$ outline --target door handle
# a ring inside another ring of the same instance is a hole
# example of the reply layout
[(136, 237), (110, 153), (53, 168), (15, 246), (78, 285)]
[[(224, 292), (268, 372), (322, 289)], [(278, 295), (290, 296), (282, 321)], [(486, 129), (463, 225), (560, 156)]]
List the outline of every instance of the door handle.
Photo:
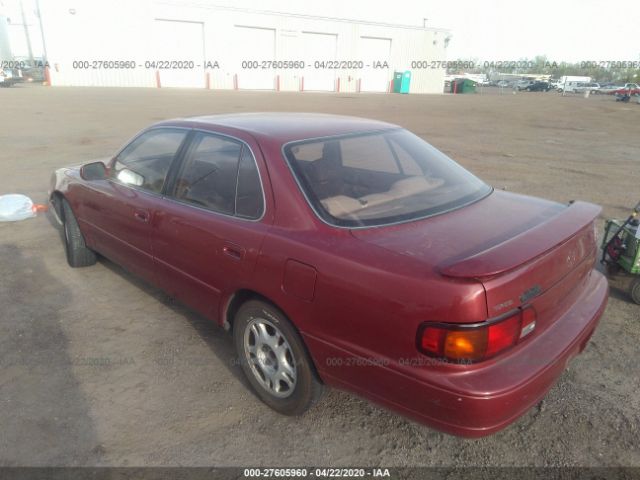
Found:
[(240, 247), (233, 245), (224, 245), (222, 250), (224, 254), (236, 260), (240, 260), (243, 258), (244, 254), (244, 249)]
[(136, 210), (134, 213), (134, 218), (139, 221), (144, 222), (148, 222), (150, 217), (149, 212), (142, 210)]

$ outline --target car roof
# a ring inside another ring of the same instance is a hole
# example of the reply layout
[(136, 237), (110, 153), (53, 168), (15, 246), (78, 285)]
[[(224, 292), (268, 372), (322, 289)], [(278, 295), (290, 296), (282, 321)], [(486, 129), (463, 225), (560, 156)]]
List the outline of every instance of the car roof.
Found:
[(268, 112), (240, 113), (198, 116), (172, 120), (160, 124), (165, 125), (186, 125), (207, 130), (213, 130), (217, 127), (247, 132), (258, 138), (263, 138), (284, 143), (312, 138), (331, 136), (378, 130), (385, 130), (400, 127), (386, 122), (356, 117), (318, 113)]

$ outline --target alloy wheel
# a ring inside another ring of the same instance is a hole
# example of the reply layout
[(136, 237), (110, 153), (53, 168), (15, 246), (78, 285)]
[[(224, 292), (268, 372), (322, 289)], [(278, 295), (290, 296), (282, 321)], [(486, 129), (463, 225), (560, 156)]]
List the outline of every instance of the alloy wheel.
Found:
[(243, 346), (246, 359), (254, 376), (261, 386), (272, 395), (279, 398), (285, 398), (291, 395), (295, 388), (297, 377), (295, 361), (291, 347), (282, 332), (271, 322), (262, 318), (253, 318), (247, 325), (245, 329)]

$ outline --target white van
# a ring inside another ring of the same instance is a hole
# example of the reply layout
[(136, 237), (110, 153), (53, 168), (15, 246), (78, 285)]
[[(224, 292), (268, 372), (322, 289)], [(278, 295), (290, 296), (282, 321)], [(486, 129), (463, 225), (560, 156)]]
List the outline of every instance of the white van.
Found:
[(592, 82), (592, 78), (587, 76), (561, 76), (557, 83), (557, 89), (559, 93), (565, 91), (570, 92), (574, 92), (574, 88), (578, 86), (582, 87), (585, 84)]
[(564, 83), (559, 83), (557, 90), (559, 92), (565, 92), (576, 93), (582, 90), (585, 86), (590, 83), (583, 81), (569, 81)]

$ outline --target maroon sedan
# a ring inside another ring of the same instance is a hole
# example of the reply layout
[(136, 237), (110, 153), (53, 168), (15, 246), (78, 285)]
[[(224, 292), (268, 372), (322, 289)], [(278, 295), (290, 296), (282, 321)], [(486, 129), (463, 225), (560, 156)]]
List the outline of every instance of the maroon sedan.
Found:
[(249, 381), (262, 401), (283, 414), (301, 414), (318, 399), (325, 385), (350, 390), (430, 426), (457, 435), (479, 437), (503, 429), (543, 397), (575, 355), (584, 349), (605, 308), (609, 289), (603, 276), (593, 269), (596, 253), (594, 220), (601, 209), (588, 203), (563, 204), (494, 190), (423, 140), (400, 127), (372, 120), (316, 114), (261, 114), (207, 116), (161, 122), (141, 132), (110, 160), (57, 170), (51, 182), (51, 201), (62, 224), (68, 262), (73, 267), (92, 265), (98, 252), (232, 331), (236, 349)]

